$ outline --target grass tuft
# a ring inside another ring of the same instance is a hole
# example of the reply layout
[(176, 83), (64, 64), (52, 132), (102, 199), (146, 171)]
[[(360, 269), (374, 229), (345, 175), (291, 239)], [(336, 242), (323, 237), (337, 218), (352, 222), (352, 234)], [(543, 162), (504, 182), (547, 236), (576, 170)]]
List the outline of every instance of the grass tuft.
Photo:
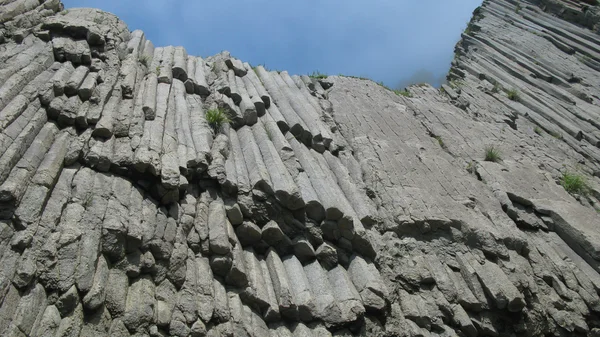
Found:
[(444, 142), (441, 136), (435, 136), (434, 138), (438, 141), (438, 145), (439, 144), (441, 148), (445, 149), (446, 147)]
[(484, 160), (487, 161), (494, 162), (498, 162), (502, 160), (500, 151), (495, 147), (494, 146), (490, 146), (485, 149), (485, 156)]
[(565, 189), (565, 190), (571, 194), (587, 195), (589, 193), (590, 189), (584, 176), (573, 172), (565, 171), (561, 178), (561, 184)]
[(534, 132), (539, 135), (541, 136), (543, 134), (543, 130), (539, 127), (537, 125), (534, 129)]
[(387, 86), (382, 82), (384, 81), (380, 81), (375, 83), (377, 83), (377, 84), (386, 89), (391, 90), (393, 90)]
[(507, 96), (510, 100), (514, 101), (518, 101), (520, 100), (520, 96), (518, 91), (515, 89), (511, 89), (507, 90)]
[(492, 89), (492, 93), (496, 93), (500, 92), (501, 89), (502, 91), (502, 85), (497, 82), (495, 82), (493, 87)]
[(221, 129), (223, 125), (230, 122), (229, 118), (223, 109), (218, 108), (216, 109), (211, 109), (207, 111), (205, 117), (208, 123), (211, 127), (216, 134)]
[(468, 173), (473, 174), (475, 174), (476, 170), (476, 162), (474, 161), (470, 161), (467, 165), (466, 169)]
[(328, 77), (328, 75), (321, 73), (317, 70), (318, 71), (313, 71), (313, 73), (308, 76), (314, 79), (324, 79)]
[(559, 132), (555, 131), (551, 131), (549, 132), (551, 136), (555, 138), (560, 140), (561, 139), (563, 138), (562, 134)]
[(363, 80), (367, 80), (375, 82), (371, 79), (366, 77), (358, 76), (349, 75), (339, 74), (338, 76), (342, 77), (353, 78)]
[(461, 88), (465, 84), (464, 80), (458, 79), (452, 79), (454, 80), (450, 80), (448, 83), (449, 86), (454, 89), (458, 89)]
[(475, 8), (475, 9), (473, 12), (473, 21), (477, 22), (484, 18), (483, 11), (483, 10), (480, 5), (479, 7)]
[(149, 63), (149, 56), (147, 55), (142, 55), (139, 60), (141, 64), (147, 67), (148, 67)]
[(257, 66), (252, 66), (253, 71), (258, 75), (258, 69), (256, 69), (260, 66), (262, 66), (266, 71), (270, 71), (267, 66), (263, 63), (264, 64), (255, 65)]
[(411, 93), (409, 91), (405, 90), (394, 90), (392, 91), (398, 95), (405, 97), (409, 97), (407, 98), (413, 97)]

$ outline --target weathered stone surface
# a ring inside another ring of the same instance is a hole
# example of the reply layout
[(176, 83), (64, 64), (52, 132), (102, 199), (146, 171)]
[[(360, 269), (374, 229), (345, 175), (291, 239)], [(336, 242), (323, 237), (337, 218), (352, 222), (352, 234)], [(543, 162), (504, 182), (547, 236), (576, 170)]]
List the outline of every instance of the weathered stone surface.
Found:
[(227, 221), (225, 208), (222, 201), (214, 201), (209, 205), (208, 216), (208, 222), (210, 249), (213, 253), (224, 255), (231, 252), (231, 245), (228, 238), (227, 229), (228, 224)]
[(314, 260), (314, 261), (305, 265), (304, 268), (305, 273), (310, 285), (311, 293), (313, 295), (315, 307), (314, 312), (316, 317), (318, 317), (328, 324), (333, 324), (342, 322), (341, 313), (334, 296), (334, 290), (332, 289), (327, 276), (327, 271), (322, 267), (318, 261)]
[(293, 295), (294, 303), (298, 309), (299, 318), (304, 321), (310, 321), (313, 317), (313, 313), (314, 299), (311, 293), (309, 281), (307, 278), (300, 262), (294, 255), (285, 257), (282, 261), (286, 271), (290, 285), (291, 291)]
[(143, 276), (132, 282), (128, 291), (125, 312), (123, 318), (123, 322), (130, 330), (134, 331), (148, 327), (149, 324), (155, 320), (155, 317), (157, 308), (155, 296), (155, 286), (151, 278), (147, 276)]
[(125, 312), (127, 299), (127, 294), (129, 287), (129, 281), (125, 272), (116, 268), (110, 270), (106, 286), (106, 290), (105, 305), (113, 317), (121, 316)]
[(104, 303), (106, 296), (106, 290), (107, 282), (109, 274), (107, 263), (105, 259), (101, 255), (96, 266), (96, 271), (91, 289), (89, 291), (83, 299), (84, 307), (88, 310), (94, 310)]
[(236, 226), (242, 224), (243, 220), (243, 215), (241, 211), (240, 206), (236, 203), (235, 203), (230, 200), (228, 200), (225, 204), (228, 219), (233, 226)]
[(333, 292), (334, 297), (341, 311), (341, 319), (345, 321), (351, 321), (355, 320), (357, 316), (361, 316), (365, 310), (360, 300), (360, 296), (351, 281), (346, 271), (343, 267), (339, 266), (327, 272), (327, 273)]
[(174, 309), (178, 299), (176, 289), (173, 285), (169, 280), (164, 280), (157, 286), (156, 291), (157, 306), (156, 307), (156, 322), (158, 326), (164, 327), (168, 326), (171, 321)]
[[(203, 59), (189, 55), (183, 47), (155, 47), (141, 31), (130, 32), (116, 16), (93, 9), (63, 9), (59, 0), (0, 0), (0, 270), (0, 335), (12, 336), (466, 336), (597, 336), (600, 307), (600, 235), (598, 229), (600, 150), (598, 75), (600, 70), (599, 7), (590, 2), (486, 0), (477, 10), (458, 44), (448, 77), (439, 90), (423, 83), (396, 93), (368, 80), (339, 76), (316, 78), (254, 68), (224, 52)], [(216, 127), (205, 120), (208, 109), (223, 108), (233, 122)], [(577, 190), (563, 182), (567, 172), (585, 177), (587, 188)], [(490, 145), (501, 151), (501, 161), (483, 160)]]
[(37, 325), (32, 331), (32, 336), (40, 337), (54, 335), (59, 327), (61, 318), (57, 309), (54, 305), (50, 305), (44, 309), (44, 313), (41, 319)]
[(289, 318), (297, 318), (298, 315), (296, 303), (294, 299), (294, 292), (286, 270), (284, 265), (280, 258), (273, 249), (269, 249), (266, 258), (266, 263), (268, 268), (277, 302), (278, 302), (281, 314)]
[(260, 228), (255, 224), (249, 221), (245, 221), (235, 229), (236, 235), (240, 241), (243, 246), (251, 246), (257, 243), (261, 240), (262, 233)]
[(386, 303), (385, 301), (389, 296), (387, 288), (383, 281), (379, 272), (375, 266), (358, 255), (355, 255), (350, 258), (350, 263), (348, 269), (349, 275), (358, 292), (360, 293), (364, 306), (369, 309), (382, 310), (385, 308)]

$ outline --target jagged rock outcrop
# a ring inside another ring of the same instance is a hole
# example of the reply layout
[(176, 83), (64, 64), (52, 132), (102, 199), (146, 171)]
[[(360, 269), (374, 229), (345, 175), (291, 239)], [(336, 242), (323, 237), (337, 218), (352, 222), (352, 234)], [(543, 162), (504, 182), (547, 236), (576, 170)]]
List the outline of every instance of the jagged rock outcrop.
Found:
[[(116, 16), (94, 9), (63, 9), (60, 1), (0, 0), (0, 228), (0, 336), (593, 336), (600, 335), (600, 201), (600, 99), (597, 83), (600, 78), (600, 43), (597, 8), (576, 2), (487, 0), (479, 7), (457, 47), (448, 82), (439, 90), (425, 84), (410, 87), (400, 95), (371, 81), (341, 76), (318, 79), (250, 66), (225, 52), (205, 59), (188, 55), (183, 47), (155, 47), (140, 30), (132, 32)], [(561, 185), (564, 174), (576, 172), (588, 181), (578, 189)], [(502, 160), (485, 161), (485, 151), (494, 146)], [(221, 124), (209, 116), (226, 113), (230, 122)]]

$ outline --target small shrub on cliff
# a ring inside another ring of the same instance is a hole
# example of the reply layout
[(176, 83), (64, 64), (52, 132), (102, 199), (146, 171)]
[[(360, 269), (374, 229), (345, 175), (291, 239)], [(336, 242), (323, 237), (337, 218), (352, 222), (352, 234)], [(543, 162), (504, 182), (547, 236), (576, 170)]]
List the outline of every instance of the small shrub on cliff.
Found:
[(379, 84), (378, 85), (388, 90), (392, 91), (392, 89), (387, 86), (381, 81), (375, 83)]
[(405, 97), (413, 97), (411, 93), (409, 91), (405, 90), (393, 90), (395, 94)]
[(543, 133), (542, 129), (539, 127), (537, 126), (534, 128), (534, 132), (539, 135), (542, 135)]
[(465, 83), (464, 80), (460, 79), (453, 79), (448, 82), (449, 86), (454, 89), (458, 89), (464, 86)]
[(507, 91), (507, 96), (510, 100), (515, 101), (519, 101), (520, 98), (519, 93), (516, 89), (511, 89)]
[(441, 148), (446, 149), (446, 148), (445, 144), (441, 136), (435, 136), (434, 138), (438, 141), (438, 145), (439, 144)]
[(467, 165), (466, 169), (468, 173), (473, 174), (477, 173), (476, 172), (476, 162), (474, 161), (470, 161)]
[(328, 75), (321, 73), (318, 71), (314, 71), (313, 73), (308, 76), (314, 79), (324, 79), (328, 77)]
[(485, 149), (485, 156), (484, 160), (487, 161), (494, 162), (498, 162), (502, 160), (500, 151), (495, 147), (494, 146), (490, 146)]
[(223, 125), (230, 122), (230, 120), (226, 113), (225, 113), (223, 109), (219, 108), (217, 109), (211, 109), (207, 111), (205, 116), (208, 123), (211, 127), (216, 134), (219, 130), (220, 130)]
[(565, 189), (568, 192), (572, 194), (577, 194), (584, 195), (588, 194), (590, 189), (584, 176), (573, 172), (565, 171), (561, 178), (561, 184)]
[(149, 62), (149, 56), (147, 55), (142, 55), (139, 60), (141, 64), (147, 67)]
[(482, 7), (480, 6), (476, 8), (475, 9), (473, 12), (473, 21), (479, 21), (484, 18), (483, 11)]

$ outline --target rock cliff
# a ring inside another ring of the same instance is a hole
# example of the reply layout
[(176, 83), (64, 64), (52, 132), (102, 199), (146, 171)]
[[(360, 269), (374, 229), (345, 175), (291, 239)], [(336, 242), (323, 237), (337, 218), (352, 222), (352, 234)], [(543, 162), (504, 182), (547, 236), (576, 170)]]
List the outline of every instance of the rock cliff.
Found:
[(456, 49), (447, 84), (438, 89), (425, 84), (394, 92), (369, 80), (340, 76), (312, 78), (250, 66), (225, 52), (206, 58), (190, 56), (183, 47), (155, 47), (140, 30), (132, 32), (116, 16), (94, 9), (64, 9), (58, 0), (0, 0), (0, 319), (1, 336), (600, 336), (600, 34), (599, 8), (578, 2), (550, 0), (486, 0), (475, 12)]

